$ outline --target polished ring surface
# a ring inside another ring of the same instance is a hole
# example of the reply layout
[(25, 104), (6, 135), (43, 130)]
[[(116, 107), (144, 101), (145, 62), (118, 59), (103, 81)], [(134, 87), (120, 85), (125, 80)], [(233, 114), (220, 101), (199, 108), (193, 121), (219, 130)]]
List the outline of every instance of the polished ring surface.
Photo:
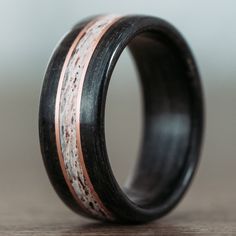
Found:
[[(135, 15), (129, 16), (103, 15), (93, 17), (75, 25), (72, 29), (62, 40), (54, 52), (47, 69), (45, 76), (41, 95), (39, 117), (39, 133), (42, 156), (50, 179), (57, 193), (71, 209), (82, 215), (97, 219), (130, 223), (144, 222), (156, 219), (164, 215), (176, 206), (189, 186), (198, 164), (202, 139), (203, 127), (203, 97), (200, 79), (194, 59), (186, 42), (174, 27), (159, 18)], [(119, 56), (126, 47), (128, 47), (136, 63), (140, 76), (144, 103), (144, 123), (142, 144), (139, 158), (129, 186), (121, 187), (117, 183), (110, 166), (106, 148), (104, 126), (104, 117), (106, 96), (111, 75)]]

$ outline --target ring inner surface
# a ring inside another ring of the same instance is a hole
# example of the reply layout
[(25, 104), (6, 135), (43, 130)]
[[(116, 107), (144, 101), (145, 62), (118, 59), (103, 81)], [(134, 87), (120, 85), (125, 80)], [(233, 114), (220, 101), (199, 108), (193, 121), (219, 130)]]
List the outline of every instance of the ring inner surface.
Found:
[(134, 172), (129, 180), (129, 185), (124, 187), (124, 190), (129, 199), (138, 205), (144, 208), (148, 208), (157, 207), (165, 202), (181, 182), (190, 143), (191, 127), (191, 101), (189, 81), (190, 77), (188, 71), (187, 64), (180, 52), (175, 45), (162, 36), (152, 33), (142, 33), (134, 38), (129, 45), (129, 47), (136, 62), (139, 71), (144, 102), (143, 103), (144, 119), (142, 143), (140, 150), (140, 155), (137, 161)]

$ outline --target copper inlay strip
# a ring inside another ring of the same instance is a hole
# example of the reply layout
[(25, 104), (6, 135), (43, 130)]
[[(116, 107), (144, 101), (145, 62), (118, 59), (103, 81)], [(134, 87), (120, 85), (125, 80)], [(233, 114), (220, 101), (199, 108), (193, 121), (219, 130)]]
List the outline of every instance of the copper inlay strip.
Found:
[[(73, 196), (81, 207), (86, 211), (97, 217), (102, 218), (112, 219), (111, 213), (105, 208), (94, 189), (90, 180), (84, 163), (83, 154), (80, 137), (80, 106), (83, 84), (88, 66), (93, 53), (101, 38), (111, 25), (119, 19), (120, 17), (110, 15), (97, 18), (97, 19), (89, 23), (79, 34), (74, 41), (66, 57), (62, 70), (59, 81), (56, 100), (55, 117), (55, 126), (57, 149), (60, 162), (64, 177)], [(73, 110), (76, 104), (75, 115)], [(71, 82), (73, 78), (75, 81)]]

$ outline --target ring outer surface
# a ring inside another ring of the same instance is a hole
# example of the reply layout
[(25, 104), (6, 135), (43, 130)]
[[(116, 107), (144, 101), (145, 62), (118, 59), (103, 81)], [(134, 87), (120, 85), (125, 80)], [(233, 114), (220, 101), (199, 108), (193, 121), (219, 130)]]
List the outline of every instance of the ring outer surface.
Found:
[[(199, 159), (203, 128), (203, 96), (199, 76), (196, 65), (190, 50), (185, 41), (175, 28), (168, 23), (158, 18), (143, 16), (124, 16), (112, 25), (99, 42), (91, 58), (86, 72), (81, 101), (80, 114), (81, 143), (83, 152), (85, 153), (84, 158), (85, 165), (90, 179), (94, 189), (105, 206), (112, 214), (116, 221), (131, 223), (144, 222), (156, 219), (164, 215), (174, 208), (181, 199), (188, 187), (195, 172)], [(166, 36), (177, 45), (184, 60), (188, 59), (191, 63), (189, 64), (192, 80), (190, 83), (191, 89), (195, 92), (191, 101), (194, 107), (193, 116), (192, 138), (187, 160), (180, 184), (169, 199), (160, 206), (156, 208), (143, 208), (137, 205), (126, 196), (116, 181), (110, 166), (106, 149), (104, 126), (104, 117), (106, 96), (110, 78), (116, 63), (121, 53), (133, 38), (143, 32), (149, 31), (155, 31)], [(80, 31), (94, 18), (89, 19), (76, 25), (65, 37), (55, 51), (49, 64), (45, 77), (41, 96), (39, 118), (39, 129), (41, 149), (46, 168), (51, 181), (57, 193), (68, 206), (76, 212), (85, 216), (96, 218), (88, 212), (79, 206), (73, 197), (64, 179), (58, 158), (55, 136), (55, 104), (59, 77), (69, 48)], [(87, 109), (88, 106), (93, 109)]]

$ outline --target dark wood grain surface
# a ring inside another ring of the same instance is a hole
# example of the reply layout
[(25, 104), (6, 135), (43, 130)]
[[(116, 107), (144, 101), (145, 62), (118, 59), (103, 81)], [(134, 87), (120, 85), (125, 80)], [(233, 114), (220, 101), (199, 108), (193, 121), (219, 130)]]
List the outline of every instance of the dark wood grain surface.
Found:
[[(235, 87), (219, 84), (218, 88), (206, 87), (207, 103), (207, 118), (205, 143), (199, 170), (192, 186), (180, 205), (170, 214), (161, 220), (146, 225), (134, 226), (117, 226), (107, 225), (97, 222), (86, 220), (76, 215), (65, 207), (56, 195), (49, 183), (42, 161), (39, 149), (37, 123), (38, 102), (34, 94), (38, 95), (39, 91), (33, 90), (24, 97), (21, 93), (12, 98), (10, 92), (7, 100), (1, 99), (1, 122), (0, 126), (1, 136), (0, 148), (1, 152), (0, 161), (0, 235), (120, 235), (221, 235), (236, 235), (236, 159), (235, 155), (236, 151), (236, 128), (236, 109), (232, 109), (235, 104)], [(124, 159), (115, 159), (116, 173), (122, 181), (128, 166), (128, 158), (124, 155)], [(119, 99), (114, 107), (115, 115), (120, 112), (115, 110), (120, 103)], [(121, 149), (124, 142), (115, 146), (114, 150)], [(132, 133), (124, 140), (131, 140), (134, 134)], [(121, 133), (119, 125), (115, 132)], [(36, 115), (30, 116), (27, 110)], [(132, 107), (128, 103), (126, 107)], [(10, 123), (12, 126), (5, 125)], [(134, 144), (131, 149), (135, 148)]]
[[(186, 196), (181, 203), (171, 214), (160, 220), (147, 225), (133, 226), (117, 226), (107, 225), (97, 222), (86, 220), (76, 215), (64, 206), (53, 190), (46, 175), (39, 149), (37, 124), (37, 120), (38, 104), (34, 94), (39, 94), (39, 91), (32, 90), (32, 94), (27, 94), (23, 99), (21, 94), (12, 99), (10, 92), (8, 100), (1, 99), (1, 121), (0, 128), (2, 136), (0, 147), (1, 152), (0, 161), (0, 235), (120, 235), (220, 235), (236, 235), (236, 159), (235, 155), (236, 151), (235, 138), (236, 116), (235, 109), (233, 109), (235, 98), (235, 87), (222, 86), (215, 90), (208, 87), (206, 91), (208, 109), (204, 150), (198, 172), (193, 184)], [(116, 173), (122, 181), (128, 166), (128, 159), (115, 159)], [(35, 116), (31, 116), (26, 112), (19, 111), (30, 109)], [(133, 133), (127, 138), (131, 140)], [(115, 130), (119, 133), (120, 126)], [(218, 96), (222, 93), (228, 96)], [(119, 106), (119, 100), (114, 107)], [(118, 150), (123, 146), (118, 144)], [(8, 108), (5, 104), (11, 104)], [(10, 123), (12, 127), (5, 125)], [(131, 107), (129, 103), (126, 107)]]
[[(182, 202), (172, 213), (160, 220), (147, 224), (134, 226), (126, 225), (111, 225), (85, 219), (76, 215), (65, 207), (55, 194), (49, 183), (40, 159), (35, 164), (35, 160), (29, 160), (26, 162), (15, 161), (13, 166), (11, 161), (1, 161), (0, 172), (4, 178), (0, 179), (1, 192), (0, 201), (0, 235), (236, 235), (236, 188), (235, 181), (236, 177), (235, 166), (235, 160), (214, 158), (206, 158), (202, 162), (197, 176), (190, 190)], [(7, 167), (11, 167), (12, 176)]]
[(28, 210), (24, 212), (15, 212), (9, 211), (5, 212), (1, 212), (0, 234), (3, 235), (236, 235), (236, 228), (235, 219), (236, 221), (235, 207), (218, 207), (213, 204), (210, 206), (192, 206), (184, 207), (180, 208), (165, 218), (161, 220), (147, 224), (134, 226), (109, 225), (97, 222), (94, 222), (80, 218), (64, 210), (51, 209), (47, 206)]

